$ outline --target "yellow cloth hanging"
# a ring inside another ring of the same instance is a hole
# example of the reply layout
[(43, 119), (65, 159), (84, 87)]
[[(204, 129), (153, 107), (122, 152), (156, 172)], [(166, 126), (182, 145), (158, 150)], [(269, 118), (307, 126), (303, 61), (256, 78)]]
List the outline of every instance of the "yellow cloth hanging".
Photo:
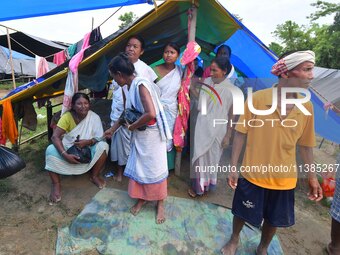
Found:
[(18, 133), (13, 111), (11, 101), (12, 100), (8, 99), (4, 101), (3, 102), (2, 107), (3, 105), (2, 122), (2, 136), (8, 139), (9, 139), (12, 144), (15, 144), (18, 137)]

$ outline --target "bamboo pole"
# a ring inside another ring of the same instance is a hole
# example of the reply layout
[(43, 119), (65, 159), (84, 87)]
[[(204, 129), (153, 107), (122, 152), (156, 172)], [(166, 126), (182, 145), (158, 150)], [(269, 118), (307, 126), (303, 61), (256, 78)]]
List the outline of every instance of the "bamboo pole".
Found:
[(10, 59), (11, 68), (12, 76), (13, 88), (15, 89), (16, 87), (15, 76), (13, 62), (12, 54), (11, 45), (10, 37), (9, 33), (9, 29), (7, 28), (6, 27), (7, 35), (8, 46)]
[[(197, 13), (197, 8), (193, 1), (193, 5), (192, 5), (190, 14), (188, 16), (188, 21), (189, 25), (188, 27), (190, 28), (188, 32), (188, 42), (193, 41), (195, 41), (196, 33)], [(176, 148), (175, 168), (175, 174), (176, 176), (180, 176), (181, 166), (182, 148)], [(185, 72), (187, 71), (186, 69)]]

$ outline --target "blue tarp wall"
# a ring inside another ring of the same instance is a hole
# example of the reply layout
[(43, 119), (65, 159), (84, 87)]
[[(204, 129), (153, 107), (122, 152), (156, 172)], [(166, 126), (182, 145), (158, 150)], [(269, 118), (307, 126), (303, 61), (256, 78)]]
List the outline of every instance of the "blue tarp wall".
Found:
[[(232, 35), (224, 44), (229, 45), (232, 50), (231, 62), (242, 72), (249, 78), (258, 78), (253, 80), (252, 87), (256, 90), (267, 88), (272, 86), (277, 81), (277, 77), (270, 73), (273, 64), (276, 62), (277, 56), (272, 52), (250, 31), (234, 17), (236, 21), (242, 28)], [(312, 102), (314, 107), (315, 127), (317, 134), (328, 140), (332, 141), (340, 145), (340, 117), (332, 111), (329, 111), (328, 116), (323, 108), (324, 103), (320, 99), (312, 90), (310, 90), (312, 94)]]

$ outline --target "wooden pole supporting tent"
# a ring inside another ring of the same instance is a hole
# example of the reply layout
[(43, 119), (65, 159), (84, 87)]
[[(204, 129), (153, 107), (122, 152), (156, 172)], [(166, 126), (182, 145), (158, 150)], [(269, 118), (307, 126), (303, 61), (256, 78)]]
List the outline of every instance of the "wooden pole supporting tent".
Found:
[(16, 86), (15, 75), (14, 71), (13, 60), (12, 56), (11, 43), (9, 32), (9, 28), (7, 26), (6, 28), (7, 33), (7, 37), (8, 45), (9, 53), (11, 68), (12, 77), (13, 87), (15, 90)]
[[(197, 1), (193, 1), (192, 7), (188, 13), (188, 42), (195, 41), (196, 33), (197, 13), (198, 4), (198, 0)], [(175, 169), (175, 174), (176, 176), (180, 176), (181, 166), (182, 148), (180, 147), (176, 147)], [(188, 67), (186, 65), (185, 72), (184, 70), (185, 75), (184, 80), (189, 75), (188, 71)], [(192, 64), (193, 63), (189, 63), (188, 65)], [(183, 82), (182, 85), (183, 87)]]

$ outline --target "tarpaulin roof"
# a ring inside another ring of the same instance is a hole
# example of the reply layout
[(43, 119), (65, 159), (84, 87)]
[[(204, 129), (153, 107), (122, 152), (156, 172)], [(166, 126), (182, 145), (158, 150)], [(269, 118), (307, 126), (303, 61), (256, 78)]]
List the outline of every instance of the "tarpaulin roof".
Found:
[[(12, 55), (14, 74), (17, 75), (24, 75), (35, 76), (36, 74), (36, 69), (35, 58), (30, 57), (14, 51), (11, 51)], [(9, 50), (8, 49), (1, 46), (0, 47), (0, 73), (2, 78), (4, 73), (5, 74), (11, 74), (12, 72), (12, 66), (10, 60), (9, 54)], [(50, 62), (48, 62), (49, 69), (52, 69), (56, 67), (56, 65)]]
[[(17, 52), (13, 50), (11, 50), (12, 58), (17, 59), (34, 59), (34, 58), (24, 54)], [(4, 53), (7, 57), (8, 58), (10, 57), (10, 53), (9, 49), (1, 46), (0, 47)]]
[[(163, 47), (166, 42), (175, 41), (184, 47), (187, 42), (187, 12), (191, 5), (191, 0), (189, 1), (166, 1), (156, 9), (143, 16), (127, 29), (121, 30), (98, 42), (86, 50), (84, 54), (85, 57), (79, 67), (79, 76), (86, 75), (90, 75), (96, 72), (99, 68), (103, 66), (103, 62), (107, 65), (111, 58), (124, 49), (127, 38), (132, 34), (139, 34), (145, 39), (147, 47), (142, 57), (144, 61), (150, 64), (160, 59), (162, 55)], [(207, 54), (219, 44), (223, 42), (239, 29), (239, 25), (235, 22), (220, 4), (217, 1), (210, 0), (206, 1), (200, 1), (200, 6), (198, 9), (198, 18), (197, 23), (196, 38), (204, 50)], [(35, 99), (53, 96), (62, 93), (64, 89), (67, 72), (66, 68), (68, 64), (67, 62), (42, 76), (43, 81), (27, 89), (9, 97), (14, 103), (33, 96)], [(97, 89), (103, 88), (104, 84), (97, 84)], [(80, 87), (85, 87), (80, 80), (79, 82)]]
[[(31, 35), (21, 32), (10, 33), (11, 43), (11, 49), (13, 50), (29, 56), (34, 57), (37, 55), (42, 57), (46, 57), (58, 52), (67, 48), (68, 46), (45, 39)], [(8, 45), (7, 35), (0, 35), (0, 45), (9, 48)]]
[[(271, 68), (277, 58), (257, 37), (215, 0), (201, 0), (199, 4), (197, 16), (196, 41), (201, 45), (203, 54), (207, 55), (223, 42), (232, 48), (231, 61), (237, 69), (247, 77), (246, 82), (256, 90), (266, 88), (277, 82), (277, 78), (270, 73)], [(85, 57), (79, 68), (79, 75), (91, 75), (108, 63), (111, 58), (124, 49), (127, 38), (133, 34), (140, 34), (146, 41), (146, 49), (141, 59), (150, 64), (161, 58), (164, 44), (170, 41), (175, 41), (183, 48), (187, 42), (187, 12), (191, 5), (192, 1), (166, 1), (155, 10), (151, 11), (128, 28), (117, 32), (97, 43), (85, 51)], [(43, 76), (43, 81), (28, 89), (10, 97), (13, 102), (17, 102), (29, 97), (40, 98), (52, 96), (63, 92), (67, 73), (67, 62)], [(340, 143), (339, 117), (332, 112), (325, 118), (322, 100), (313, 94), (312, 101), (314, 105), (316, 130), (320, 135), (332, 141)], [(103, 88), (104, 84), (97, 83), (97, 88)], [(85, 85), (80, 83), (81, 88)]]
[(0, 17), (0, 21), (19, 19), (33, 17), (73, 12), (113, 7), (130, 5), (150, 2), (147, 0), (97, 0), (93, 1), (85, 0), (47, 0), (36, 0), (32, 1), (22, 0), (1, 0)]
[[(15, 74), (34, 75), (35, 75), (35, 60), (31, 57), (20, 54), (21, 53), (12, 52), (13, 65), (14, 71)], [(0, 46), (0, 73), (2, 77), (4, 73), (5, 74), (11, 74), (12, 72), (11, 64), (9, 58), (9, 53), (8, 49), (6, 49)]]

